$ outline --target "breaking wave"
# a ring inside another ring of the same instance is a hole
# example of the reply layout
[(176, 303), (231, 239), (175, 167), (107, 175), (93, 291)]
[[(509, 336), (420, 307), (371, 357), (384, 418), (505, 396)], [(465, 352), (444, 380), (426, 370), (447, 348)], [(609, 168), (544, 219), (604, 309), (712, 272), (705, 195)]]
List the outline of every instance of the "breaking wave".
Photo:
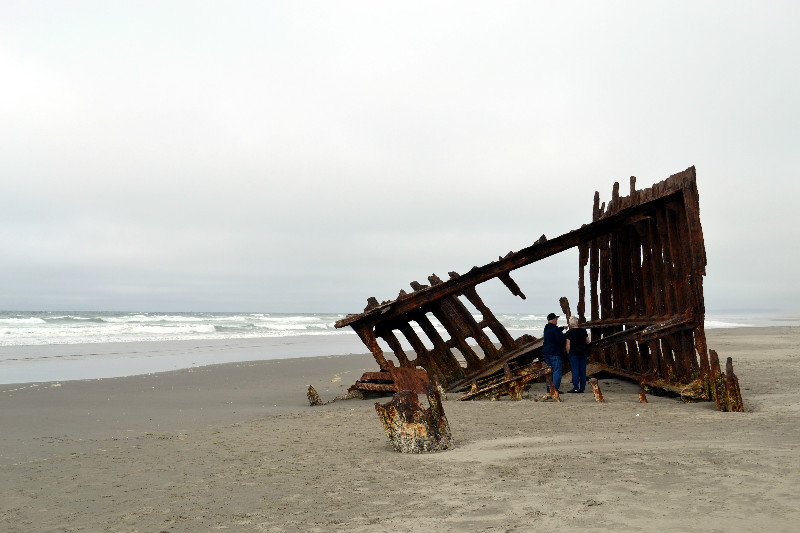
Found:
[[(349, 327), (338, 331), (333, 324), (345, 314), (257, 313), (156, 313), (134, 312), (130, 313), (112, 312), (0, 312), (0, 346), (63, 344), (174, 340), (276, 337), (295, 337), (301, 335), (334, 335), (352, 333)], [(798, 317), (767, 317), (755, 315), (710, 315), (704, 323), (707, 329), (800, 324)], [(517, 336), (521, 332), (530, 332), (538, 336), (546, 323), (546, 316), (542, 314), (496, 314), (501, 323)], [(441, 332), (445, 329), (432, 318), (433, 325)], [(415, 324), (411, 324), (415, 330), (421, 331)], [(477, 322), (483, 317), (475, 316)]]

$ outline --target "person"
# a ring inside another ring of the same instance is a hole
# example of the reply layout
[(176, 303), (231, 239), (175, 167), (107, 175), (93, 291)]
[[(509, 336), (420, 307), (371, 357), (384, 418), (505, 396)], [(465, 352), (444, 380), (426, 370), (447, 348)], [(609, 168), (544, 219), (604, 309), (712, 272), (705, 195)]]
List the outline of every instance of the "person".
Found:
[(564, 334), (566, 341), (566, 349), (569, 359), (572, 376), (573, 389), (567, 393), (584, 393), (586, 382), (586, 370), (588, 355), (588, 334), (585, 328), (579, 327), (577, 318), (573, 316), (569, 318), (569, 330)]
[(544, 328), (542, 352), (545, 361), (552, 369), (552, 381), (557, 391), (561, 393), (560, 389), (562, 370), (561, 352), (565, 342), (565, 338), (561, 328), (557, 326), (559, 315), (550, 312), (547, 316), (547, 323)]

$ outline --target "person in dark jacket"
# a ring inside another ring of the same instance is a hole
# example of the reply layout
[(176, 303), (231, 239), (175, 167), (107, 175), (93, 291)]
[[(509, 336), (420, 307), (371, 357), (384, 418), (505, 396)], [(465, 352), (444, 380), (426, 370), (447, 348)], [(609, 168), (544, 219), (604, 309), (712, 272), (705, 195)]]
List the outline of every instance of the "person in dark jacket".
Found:
[(561, 328), (557, 326), (559, 315), (550, 312), (547, 317), (547, 323), (544, 328), (543, 339), (542, 354), (546, 364), (552, 368), (552, 380), (555, 387), (560, 394), (560, 389), (562, 370), (561, 352), (565, 342), (565, 338)]
[(567, 392), (572, 393), (584, 393), (586, 382), (586, 370), (588, 354), (588, 334), (585, 328), (578, 327), (578, 319), (574, 316), (569, 318), (569, 329), (564, 335), (566, 339), (566, 351), (569, 357), (570, 366), (572, 374), (573, 389)]

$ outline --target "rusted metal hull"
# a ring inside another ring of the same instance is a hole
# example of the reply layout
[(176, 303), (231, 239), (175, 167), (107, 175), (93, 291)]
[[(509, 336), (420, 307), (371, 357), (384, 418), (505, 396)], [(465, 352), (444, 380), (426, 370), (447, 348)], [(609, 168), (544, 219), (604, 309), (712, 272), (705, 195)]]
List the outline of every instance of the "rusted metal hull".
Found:
[[(638, 190), (632, 177), (628, 196), (620, 196), (619, 184), (615, 182), (610, 202), (601, 204), (599, 193), (595, 193), (591, 222), (549, 241), (543, 236), (530, 246), (461, 275), (451, 271), (446, 282), (434, 274), (428, 277), (430, 286), (411, 281), (412, 293), (401, 291), (396, 299), (380, 303), (371, 297), (363, 313), (349, 316), (335, 324), (337, 328), (351, 326), (370, 350), (384, 373), (391, 367), (377, 341), (383, 339), (403, 368), (423, 368), (449, 391), (468, 391), (476, 380), (494, 381), (496, 387), (513, 397), (522, 393), (509, 387), (509, 382), (521, 382), (522, 370), (541, 358), (541, 341), (529, 335), (514, 339), (477, 294), (476, 286), (496, 277), (516, 296), (526, 297), (509, 272), (566, 250), (577, 247), (579, 264), (577, 318), (592, 333), (590, 362), (610, 374), (640, 382), (644, 387), (678, 395), (696, 382), (702, 390), (691, 398), (715, 401), (720, 410), (742, 410), (741, 395), (732, 368), (724, 374), (712, 367), (703, 327), (705, 312), (703, 289), (706, 261), (694, 166), (646, 189)], [(416, 355), (409, 359), (398, 337), (404, 337)], [(477, 321), (464, 304), (469, 301), (481, 315)], [(565, 314), (572, 314), (567, 299), (559, 301)], [(433, 316), (446, 331), (442, 335), (431, 322)], [(485, 390), (476, 397), (497, 396)], [(587, 270), (589, 288), (586, 292)]]

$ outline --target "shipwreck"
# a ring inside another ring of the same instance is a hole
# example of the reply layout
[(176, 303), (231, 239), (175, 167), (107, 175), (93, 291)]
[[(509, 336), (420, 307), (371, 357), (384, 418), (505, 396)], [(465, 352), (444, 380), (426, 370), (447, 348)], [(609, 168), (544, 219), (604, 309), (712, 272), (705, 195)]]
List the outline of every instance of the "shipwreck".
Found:
[[(620, 197), (619, 183), (614, 183), (610, 201), (601, 203), (599, 193), (595, 191), (591, 222), (550, 240), (542, 236), (531, 245), (462, 274), (451, 271), (445, 280), (433, 274), (426, 285), (413, 280), (410, 293), (402, 290), (394, 300), (379, 302), (371, 296), (363, 313), (349, 315), (335, 324), (335, 328), (351, 327), (374, 356), (380, 370), (363, 374), (350, 391), (390, 393), (406, 390), (424, 392), (430, 380), (447, 392), (460, 393), (463, 400), (509, 396), (518, 400), (531, 382), (547, 380), (550, 371), (541, 357), (542, 340), (528, 334), (514, 339), (476, 292), (481, 283), (498, 278), (514, 296), (526, 297), (511, 275), (513, 271), (575, 247), (578, 252), (578, 302), (575, 310), (580, 324), (590, 331), (590, 375), (602, 373), (639, 383), (648, 392), (678, 396), (685, 401), (714, 401), (720, 411), (743, 411), (742, 398), (730, 357), (723, 373), (717, 353), (707, 347), (704, 326), (705, 308), (703, 292), (706, 259), (694, 166), (646, 189), (636, 189), (636, 179), (631, 176), (629, 195)], [(377, 340), (383, 339), (398, 362), (387, 359)], [(561, 310), (569, 317), (572, 311), (566, 298), (560, 298)], [(468, 301), (481, 315), (478, 321), (465, 305)], [(399, 335), (414, 349), (407, 355)], [(437, 329), (431, 317), (441, 324)]]

